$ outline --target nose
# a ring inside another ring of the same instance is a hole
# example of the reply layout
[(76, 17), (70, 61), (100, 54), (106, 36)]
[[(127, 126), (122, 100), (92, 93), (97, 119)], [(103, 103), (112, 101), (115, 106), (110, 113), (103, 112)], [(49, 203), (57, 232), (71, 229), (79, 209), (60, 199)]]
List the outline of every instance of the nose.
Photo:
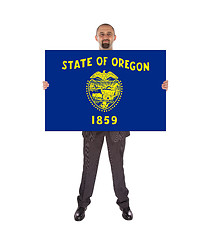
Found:
[(109, 34), (104, 34), (103, 37), (103, 39), (108, 39), (109, 38)]

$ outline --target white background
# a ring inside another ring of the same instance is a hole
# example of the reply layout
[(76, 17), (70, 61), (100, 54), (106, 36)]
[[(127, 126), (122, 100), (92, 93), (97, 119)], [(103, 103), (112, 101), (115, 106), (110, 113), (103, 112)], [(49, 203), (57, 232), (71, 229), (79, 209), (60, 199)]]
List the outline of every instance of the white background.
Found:
[[(0, 239), (37, 239), (117, 239), (170, 240), (177, 239), (211, 239), (211, 164), (210, 141), (211, 133), (210, 98), (211, 81), (210, 77), (211, 53), (210, 25), (211, 19), (208, 1), (163, 1), (112, 1), (108, 0), (102, 1), (26, 1), (2, 1), (0, 8), (1, 32), (0, 71), (0, 139)], [(167, 78), (169, 82), (169, 90), (167, 94), (167, 132), (131, 132), (131, 136), (127, 138), (126, 148), (124, 157), (126, 181), (129, 190), (130, 204), (135, 218), (131, 221), (125, 221), (116, 203), (106, 145), (103, 146), (92, 202), (87, 210), (85, 219), (81, 222), (75, 222), (73, 216), (77, 206), (76, 200), (81, 178), (83, 159), (82, 149), (83, 143), (81, 132), (44, 132), (44, 91), (41, 84), (44, 79), (44, 49), (53, 50), (98, 49), (98, 45), (94, 38), (96, 29), (101, 23), (109, 23), (115, 27), (117, 38), (113, 48), (119, 50), (167, 50)]]

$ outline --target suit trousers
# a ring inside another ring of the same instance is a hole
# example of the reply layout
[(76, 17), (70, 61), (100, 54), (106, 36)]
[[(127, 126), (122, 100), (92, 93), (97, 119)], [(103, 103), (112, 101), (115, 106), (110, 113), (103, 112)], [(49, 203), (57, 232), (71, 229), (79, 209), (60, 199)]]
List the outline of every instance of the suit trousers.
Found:
[(84, 146), (83, 150), (84, 156), (83, 172), (79, 191), (79, 195), (77, 199), (78, 201), (78, 206), (86, 208), (90, 204), (91, 200), (90, 199), (93, 193), (96, 176), (99, 162), (100, 155), (104, 140), (104, 136), (106, 139), (108, 150), (109, 158), (111, 166), (113, 181), (113, 185), (116, 197), (117, 197), (117, 203), (121, 208), (125, 208), (129, 206), (128, 189), (126, 188), (124, 172), (123, 163), (123, 157), (125, 146), (125, 138), (117, 142), (113, 141), (109, 133), (110, 132), (97, 132), (97, 133), (93, 141), (91, 141), (87, 138), (84, 138)]

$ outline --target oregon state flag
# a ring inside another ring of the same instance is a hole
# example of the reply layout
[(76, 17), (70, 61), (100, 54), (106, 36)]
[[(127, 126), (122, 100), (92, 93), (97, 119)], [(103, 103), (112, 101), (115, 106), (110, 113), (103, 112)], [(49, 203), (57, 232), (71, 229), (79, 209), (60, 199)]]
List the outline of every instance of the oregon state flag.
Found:
[(48, 81), (49, 85), (45, 92), (45, 130), (48, 131), (166, 131), (166, 91), (161, 88), (162, 83), (166, 80), (166, 50), (114, 50), (110, 51), (88, 50), (45, 50), (45, 80)]

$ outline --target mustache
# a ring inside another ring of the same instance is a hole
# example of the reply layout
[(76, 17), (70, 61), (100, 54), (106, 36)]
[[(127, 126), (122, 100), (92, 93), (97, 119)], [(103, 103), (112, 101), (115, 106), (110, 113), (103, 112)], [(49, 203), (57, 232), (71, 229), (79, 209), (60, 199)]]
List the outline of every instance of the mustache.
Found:
[(101, 42), (107, 41), (111, 42), (110, 41), (109, 39), (105, 39)]

